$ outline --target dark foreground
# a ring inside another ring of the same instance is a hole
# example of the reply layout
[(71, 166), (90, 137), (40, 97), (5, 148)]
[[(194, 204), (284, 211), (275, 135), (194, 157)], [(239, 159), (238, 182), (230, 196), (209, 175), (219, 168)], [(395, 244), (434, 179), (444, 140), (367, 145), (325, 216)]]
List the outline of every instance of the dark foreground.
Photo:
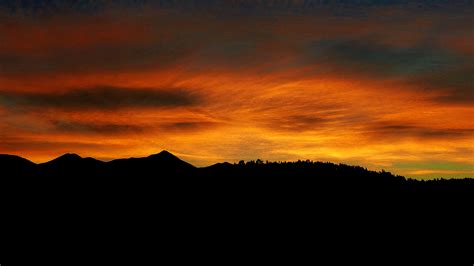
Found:
[(148, 157), (121, 159), (105, 162), (90, 158), (83, 158), (75, 154), (66, 154), (46, 163), (36, 164), (17, 156), (7, 155), (0, 155), (0, 167), (2, 175), (2, 182), (36, 184), (40, 187), (48, 185), (59, 188), (78, 189), (82, 187), (89, 189), (95, 189), (103, 186), (111, 188), (118, 187), (157, 191), (177, 185), (182, 189), (188, 187), (196, 194), (207, 192), (218, 193), (227, 193), (232, 192), (245, 194), (253, 192), (265, 195), (275, 194), (280, 196), (289, 195), (312, 197), (325, 194), (363, 198), (373, 196), (385, 198), (395, 196), (422, 195), (426, 197), (433, 195), (448, 195), (452, 197), (470, 196), (474, 191), (474, 179), (442, 179), (427, 181), (412, 180), (383, 171), (379, 172), (371, 171), (358, 166), (308, 161), (286, 162), (241, 161), (237, 164), (221, 163), (202, 168), (197, 168), (166, 151)]
[[(30, 241), (36, 247), (44, 247), (44, 240), (60, 243), (86, 243), (86, 247), (101, 250), (106, 246), (127, 252), (135, 249), (148, 254), (167, 254), (178, 260), (190, 256), (195, 259), (206, 254), (215, 259), (221, 255), (233, 261), (248, 262), (248, 255), (253, 253), (279, 260), (288, 252), (315, 252), (314, 245), (321, 245), (316, 249), (355, 250), (370, 246), (370, 252), (388, 250), (385, 245), (396, 244), (402, 248), (404, 254), (431, 245), (443, 251), (449, 248), (461, 251), (470, 236), (474, 183), (473, 179), (422, 181), (411, 180), (385, 172), (369, 171), (361, 167), (315, 162), (264, 163), (260, 161), (235, 164), (224, 163), (198, 169), (165, 151), (145, 158), (127, 159), (104, 162), (71, 154), (65, 155), (44, 164), (35, 164), (19, 157), (0, 155), (2, 203), (4, 217), (8, 223), (4, 228), (12, 241)], [(295, 262), (299, 257), (289, 256), (285, 262)]]

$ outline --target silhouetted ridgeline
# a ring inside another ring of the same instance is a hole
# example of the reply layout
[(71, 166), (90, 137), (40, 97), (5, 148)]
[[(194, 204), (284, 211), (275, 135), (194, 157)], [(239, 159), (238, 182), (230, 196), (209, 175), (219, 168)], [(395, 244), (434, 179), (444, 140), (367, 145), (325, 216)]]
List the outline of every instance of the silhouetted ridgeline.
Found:
[[(217, 248), (228, 249), (227, 243), (244, 243), (260, 253), (262, 240), (271, 245), (289, 248), (299, 243), (298, 250), (309, 248), (307, 241), (317, 240), (322, 244), (339, 248), (342, 242), (352, 248), (367, 240), (378, 245), (385, 242), (411, 244), (407, 239), (425, 239), (456, 236), (462, 236), (471, 225), (469, 221), (474, 184), (474, 179), (426, 181), (409, 180), (386, 172), (369, 171), (361, 167), (338, 164), (306, 161), (275, 163), (265, 163), (259, 160), (234, 164), (222, 163), (198, 169), (165, 151), (145, 158), (120, 159), (108, 162), (67, 154), (44, 164), (35, 164), (18, 156), (0, 155), (2, 199), (10, 220), (19, 228), (10, 232), (24, 232), (38, 239), (49, 239), (52, 231), (69, 240), (83, 239), (93, 245), (99, 236), (117, 243), (131, 242), (127, 246), (138, 244), (149, 246), (150, 241), (164, 241), (165, 246), (174, 247), (184, 244), (200, 248), (206, 240), (215, 241)], [(437, 226), (433, 232), (427, 225)], [(453, 240), (444, 243), (459, 243)]]
[(195, 188), (208, 189), (246, 190), (260, 189), (264, 192), (273, 193), (272, 189), (279, 190), (283, 193), (297, 193), (304, 190), (312, 194), (323, 193), (349, 194), (362, 196), (371, 195), (378, 195), (383, 196), (416, 192), (425, 194), (440, 193), (469, 193), (474, 191), (474, 179), (457, 179), (422, 181), (408, 179), (383, 171), (379, 172), (371, 171), (361, 167), (349, 165), (307, 161), (285, 162), (264, 162), (260, 160), (246, 162), (242, 161), (236, 164), (220, 163), (208, 167), (198, 168), (180, 159), (165, 150), (157, 154), (142, 158), (121, 159), (105, 162), (90, 158), (83, 158), (75, 154), (66, 154), (46, 163), (36, 164), (17, 156), (7, 155), (0, 155), (0, 166), (4, 181), (32, 180), (41, 184), (54, 181), (66, 184), (115, 185), (122, 183), (132, 186), (141, 184), (148, 187), (154, 185), (179, 183), (183, 186), (195, 186)]

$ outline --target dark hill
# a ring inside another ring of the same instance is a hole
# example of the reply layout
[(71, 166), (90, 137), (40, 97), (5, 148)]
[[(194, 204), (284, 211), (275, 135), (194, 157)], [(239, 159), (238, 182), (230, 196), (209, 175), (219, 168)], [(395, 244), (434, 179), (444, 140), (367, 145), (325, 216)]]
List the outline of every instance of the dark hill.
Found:
[(176, 189), (187, 190), (191, 193), (205, 194), (211, 192), (228, 196), (228, 193), (264, 193), (261, 195), (287, 195), (311, 197), (322, 195), (341, 195), (345, 197), (387, 198), (396, 195), (406, 195), (421, 192), (428, 197), (445, 193), (456, 196), (471, 195), (474, 190), (474, 179), (423, 181), (412, 180), (386, 172), (370, 171), (359, 166), (307, 161), (285, 162), (242, 161), (237, 164), (221, 163), (202, 168), (197, 168), (166, 151), (140, 158), (119, 159), (108, 162), (99, 161), (93, 158), (83, 158), (76, 154), (66, 154), (46, 163), (36, 164), (17, 156), (7, 155), (0, 155), (0, 166), (3, 178), (14, 180), (23, 177), (36, 177), (35, 181), (41, 186), (48, 182), (53, 186), (60, 184), (99, 189), (105, 186), (109, 189), (143, 191), (148, 191), (151, 195), (155, 193), (170, 193), (165, 188), (175, 186)]
[(79, 155), (71, 153), (67, 153), (57, 158), (43, 164), (65, 164), (77, 162), (83, 159)]
[[(284, 229), (294, 234), (294, 230), (301, 230), (298, 235), (305, 236), (312, 231), (334, 233), (361, 232), (356, 244), (365, 239), (367, 230), (375, 225), (383, 227), (385, 233), (401, 227), (418, 230), (419, 226), (437, 221), (444, 217), (451, 219), (457, 216), (470, 215), (474, 186), (474, 179), (422, 181), (412, 180), (386, 172), (371, 171), (358, 166), (308, 161), (265, 163), (260, 160), (234, 164), (222, 163), (198, 169), (165, 151), (148, 157), (123, 159), (105, 162), (69, 153), (49, 162), (38, 165), (16, 156), (0, 155), (0, 188), (7, 206), (19, 213), (25, 229), (39, 221), (55, 228), (62, 225), (66, 236), (72, 231), (84, 234), (83, 227), (97, 235), (109, 227), (112, 235), (122, 238), (121, 232), (127, 231), (146, 236), (159, 232), (158, 240), (164, 231), (173, 234), (187, 229), (204, 233), (197, 241), (207, 238), (207, 228), (224, 227), (218, 232), (234, 231), (239, 235), (246, 231), (257, 235), (267, 227), (271, 236), (280, 238), (280, 231)], [(412, 227), (415, 217), (421, 220)], [(454, 226), (447, 230), (452, 233)]]
[(17, 177), (31, 177), (36, 171), (36, 164), (28, 160), (18, 156), (12, 155), (0, 154), (0, 172), (3, 173), (4, 177), (10, 178)]
[(141, 158), (116, 159), (107, 164), (107, 173), (113, 176), (143, 177), (154, 177), (187, 176), (191, 176), (195, 174), (194, 171), (196, 168), (190, 164), (180, 159), (167, 151), (162, 151), (160, 153)]
[(105, 173), (103, 169), (106, 163), (100, 161), (93, 158), (83, 158), (76, 154), (67, 153), (57, 158), (45, 163), (40, 164), (36, 167), (38, 169), (36, 174), (41, 177), (60, 177), (64, 178), (71, 177), (96, 177), (101, 175)]

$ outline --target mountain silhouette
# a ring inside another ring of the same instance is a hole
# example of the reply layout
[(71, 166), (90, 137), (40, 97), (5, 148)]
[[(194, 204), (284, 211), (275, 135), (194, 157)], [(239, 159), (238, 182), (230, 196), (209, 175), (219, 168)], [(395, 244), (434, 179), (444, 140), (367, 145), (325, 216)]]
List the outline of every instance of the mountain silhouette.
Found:
[(79, 155), (72, 153), (67, 153), (63, 155), (46, 163), (47, 164), (60, 164), (65, 163), (76, 162), (83, 159)]
[(188, 163), (180, 159), (167, 151), (161, 151), (163, 152), (146, 157), (138, 158), (118, 159), (107, 163), (107, 172), (114, 176), (148, 177), (165, 177), (181, 175), (192, 175), (191, 171), (195, 169), (195, 167)]
[[(203, 168), (195, 167), (168, 152), (164, 151), (147, 157), (119, 159), (108, 162), (82, 157), (76, 154), (66, 154), (48, 162), (37, 164), (17, 156), (0, 155), (0, 185), (6, 206), (22, 217), (24, 228), (36, 225), (52, 226), (68, 236), (72, 231), (82, 235), (86, 231), (102, 234), (104, 230), (110, 229), (110, 236), (122, 238), (124, 230), (130, 234), (137, 235), (162, 237), (162, 232), (169, 232), (175, 240), (175, 232), (203, 232), (197, 240), (207, 238), (207, 228), (219, 228), (219, 234), (228, 230), (240, 235), (250, 231), (257, 235), (267, 228), (269, 239), (280, 238), (282, 229), (305, 236), (312, 231), (344, 234), (361, 232), (357, 239), (365, 239), (367, 230), (377, 225), (384, 228), (385, 232), (412, 232), (418, 236), (420, 225), (429, 224), (442, 218), (450, 219), (454, 217), (471, 216), (474, 179), (462, 179), (421, 181), (409, 179), (383, 171), (371, 171), (359, 166), (309, 161), (281, 162), (264, 162), (260, 160), (235, 163), (219, 163)], [(454, 229), (459, 227), (449, 227), (449, 234)], [(411, 226), (417, 218), (421, 221)]]
[(241, 198), (241, 193), (259, 198), (279, 198), (283, 195), (306, 201), (312, 201), (316, 198), (324, 199), (337, 197), (341, 198), (377, 200), (413, 197), (427, 201), (435, 200), (439, 197), (466, 201), (471, 198), (474, 192), (474, 179), (443, 179), (424, 181), (410, 179), (387, 172), (371, 171), (359, 166), (309, 161), (284, 162), (242, 161), (233, 164), (226, 162), (198, 168), (184, 161), (167, 151), (163, 151), (146, 157), (118, 159), (106, 162), (90, 158), (83, 158), (76, 154), (68, 153), (48, 162), (37, 164), (20, 157), (12, 155), (0, 155), (0, 162), (2, 181), (15, 183), (20, 180), (34, 189), (55, 187), (59, 190), (65, 188), (76, 191), (95, 191), (98, 195), (106, 191), (115, 191), (141, 197), (159, 194), (172, 196), (185, 193), (187, 197), (223, 197)]
[(70, 177), (98, 176), (105, 173), (103, 169), (105, 163), (101, 161), (97, 160), (93, 158), (83, 158), (76, 154), (71, 153), (67, 153), (59, 157), (48, 162), (43, 163), (37, 165), (37, 170), (36, 175), (43, 177), (61, 177), (65, 178)]
[(18, 156), (12, 155), (0, 154), (0, 171), (4, 174), (6, 178), (24, 177), (28, 177), (35, 173), (36, 164), (28, 160)]
[(161, 189), (179, 184), (181, 189), (187, 189), (192, 193), (203, 192), (212, 188), (216, 191), (226, 188), (222, 193), (242, 191), (265, 191), (270, 194), (282, 192), (291, 194), (298, 191), (303, 194), (294, 196), (309, 195), (339, 195), (359, 197), (373, 197), (384, 198), (396, 195), (410, 195), (423, 193), (427, 198), (440, 193), (450, 193), (456, 196), (468, 195), (474, 191), (474, 179), (437, 180), (423, 181), (414, 180), (383, 171), (371, 171), (359, 166), (354, 166), (324, 162), (303, 161), (289, 162), (264, 162), (260, 160), (236, 163), (232, 164), (227, 162), (219, 163), (206, 167), (198, 168), (184, 161), (167, 151), (163, 151), (146, 157), (118, 159), (106, 162), (91, 158), (83, 158), (76, 154), (68, 153), (45, 163), (36, 164), (19, 156), (9, 155), (0, 155), (0, 170), (4, 179), (13, 180), (20, 178), (34, 178), (34, 182), (53, 182), (79, 186), (114, 187), (118, 188), (128, 186), (137, 190), (150, 189)]
[(186, 167), (186, 166), (183, 165), (188, 165), (187, 167), (188, 167), (195, 168), (192, 165), (180, 159), (174, 155), (169, 152), (165, 150), (161, 152), (160, 153), (148, 156), (147, 158), (151, 160), (155, 160), (163, 162), (165, 162), (168, 164), (169, 164), (182, 167)]

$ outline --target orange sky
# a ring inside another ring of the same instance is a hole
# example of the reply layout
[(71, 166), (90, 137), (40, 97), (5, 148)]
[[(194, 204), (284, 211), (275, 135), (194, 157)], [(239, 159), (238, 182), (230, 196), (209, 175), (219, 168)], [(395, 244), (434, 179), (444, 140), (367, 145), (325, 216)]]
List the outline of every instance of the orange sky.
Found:
[(363, 17), (352, 11), (339, 15), (325, 9), (312, 12), (238, 12), (234, 10), (190, 10), (143, 8), (115, 8), (93, 12), (56, 13), (49, 16), (0, 13), (0, 153), (16, 154), (37, 162), (43, 162), (67, 152), (104, 159), (148, 155), (166, 149), (199, 167), (222, 161), (234, 162), (243, 159), (284, 160), (307, 159), (357, 164), (376, 170), (384, 169), (415, 178), (474, 176), (474, 108), (473, 79), (474, 69), (472, 9), (456, 12), (433, 10), (415, 11), (395, 6), (364, 9)]

